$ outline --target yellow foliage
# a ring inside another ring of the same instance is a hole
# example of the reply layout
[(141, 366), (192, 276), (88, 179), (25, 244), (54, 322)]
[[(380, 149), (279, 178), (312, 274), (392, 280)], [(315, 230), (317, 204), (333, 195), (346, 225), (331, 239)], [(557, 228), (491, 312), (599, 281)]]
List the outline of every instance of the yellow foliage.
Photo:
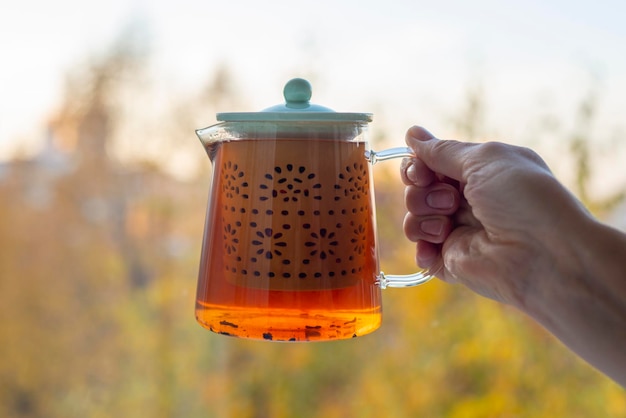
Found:
[[(319, 418), (346, 417), (573, 417), (626, 416), (625, 391), (576, 358), (544, 330), (513, 309), (480, 298), (465, 289), (434, 280), (418, 288), (384, 290), (383, 326), (376, 333), (352, 340), (323, 343), (281, 344), (240, 340), (212, 334), (194, 323), (193, 309), (206, 197), (207, 179), (181, 183), (150, 168), (121, 167), (100, 154), (91, 152), (87, 161), (74, 154), (66, 172), (48, 174), (36, 161), (14, 162), (0, 180), (0, 318), (0, 417), (103, 417), (118, 416), (181, 417)], [(414, 270), (414, 245), (402, 237), (403, 191), (396, 169), (376, 169), (381, 266), (386, 273), (407, 273)], [(62, 119), (54, 121), (61, 134), (68, 130), (79, 137), (67, 139), (75, 152), (81, 151), (81, 119), (71, 112), (67, 128)], [(105, 100), (97, 96), (85, 115), (102, 111)], [(107, 114), (95, 118), (106, 126)]]

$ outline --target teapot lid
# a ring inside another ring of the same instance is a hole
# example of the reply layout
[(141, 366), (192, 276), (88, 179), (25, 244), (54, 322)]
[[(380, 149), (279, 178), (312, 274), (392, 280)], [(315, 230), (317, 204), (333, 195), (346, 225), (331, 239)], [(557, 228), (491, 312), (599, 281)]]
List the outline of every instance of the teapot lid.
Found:
[(216, 116), (218, 121), (233, 122), (253, 122), (270, 121), (274, 122), (287, 121), (292, 122), (296, 121), (335, 122), (372, 122), (372, 113), (344, 113), (336, 112), (329, 108), (322, 106), (310, 103), (312, 92), (311, 84), (307, 80), (300, 78), (294, 78), (286, 83), (283, 92), (285, 103), (273, 106), (258, 112), (240, 112), (218, 113)]

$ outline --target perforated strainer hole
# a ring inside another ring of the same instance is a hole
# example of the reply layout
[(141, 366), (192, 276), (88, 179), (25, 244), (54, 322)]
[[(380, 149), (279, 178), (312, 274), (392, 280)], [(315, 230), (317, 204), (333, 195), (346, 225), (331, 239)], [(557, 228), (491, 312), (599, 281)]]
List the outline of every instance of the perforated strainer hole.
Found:
[(323, 187), (320, 182), (315, 181), (317, 174), (312, 172), (305, 166), (296, 166), (292, 164), (287, 164), (283, 166), (275, 166), (272, 172), (265, 173), (259, 186), (261, 193), (258, 200), (265, 202), (274, 199), (284, 202), (298, 202), (305, 198), (311, 198), (317, 200), (323, 200), (319, 190)]
[(284, 250), (287, 246), (287, 242), (283, 241), (283, 232), (274, 232), (272, 228), (265, 228), (256, 231), (255, 236), (251, 243), (256, 254), (270, 260), (274, 258), (274, 256), (282, 256)]
[(231, 161), (228, 161), (223, 164), (220, 172), (222, 189), (222, 195), (229, 199), (232, 199), (236, 197), (240, 197), (245, 199), (249, 199), (249, 184), (245, 179), (245, 173), (240, 168), (238, 164)]

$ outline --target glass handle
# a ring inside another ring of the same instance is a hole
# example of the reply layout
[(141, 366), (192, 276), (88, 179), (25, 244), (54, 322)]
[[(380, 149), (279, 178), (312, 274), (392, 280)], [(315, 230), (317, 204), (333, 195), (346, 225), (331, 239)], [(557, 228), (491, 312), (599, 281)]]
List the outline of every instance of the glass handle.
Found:
[[(410, 287), (420, 285), (428, 281), (434, 277), (425, 270), (421, 270), (413, 274), (405, 275), (386, 275), (381, 270), (376, 279), (376, 284), (383, 289), (388, 287), (397, 288)], [(398, 158), (415, 157), (413, 150), (408, 147), (396, 147), (380, 151), (367, 150), (365, 154), (366, 159), (373, 165), (379, 161), (383, 161)]]
[(408, 147), (397, 147), (379, 151), (369, 150), (365, 152), (365, 156), (368, 161), (373, 165), (379, 161), (383, 161), (396, 158), (415, 157), (415, 155), (412, 149)]

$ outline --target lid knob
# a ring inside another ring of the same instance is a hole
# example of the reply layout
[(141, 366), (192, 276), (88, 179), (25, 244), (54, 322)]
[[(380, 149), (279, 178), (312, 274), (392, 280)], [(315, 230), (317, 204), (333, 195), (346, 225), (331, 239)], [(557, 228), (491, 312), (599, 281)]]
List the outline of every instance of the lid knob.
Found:
[(296, 109), (303, 109), (309, 107), (309, 102), (312, 95), (312, 89), (311, 85), (307, 80), (300, 78), (294, 78), (286, 83), (283, 93), (286, 103), (286, 107)]
[(333, 123), (338, 122), (371, 122), (372, 118), (372, 114), (368, 113), (339, 113), (327, 107), (310, 103), (312, 95), (312, 89), (311, 85), (307, 80), (300, 78), (294, 78), (287, 82), (284, 87), (283, 92), (285, 103), (278, 104), (267, 108), (259, 112), (239, 112), (217, 113), (217, 120), (227, 122), (308, 122), (312, 121)]

